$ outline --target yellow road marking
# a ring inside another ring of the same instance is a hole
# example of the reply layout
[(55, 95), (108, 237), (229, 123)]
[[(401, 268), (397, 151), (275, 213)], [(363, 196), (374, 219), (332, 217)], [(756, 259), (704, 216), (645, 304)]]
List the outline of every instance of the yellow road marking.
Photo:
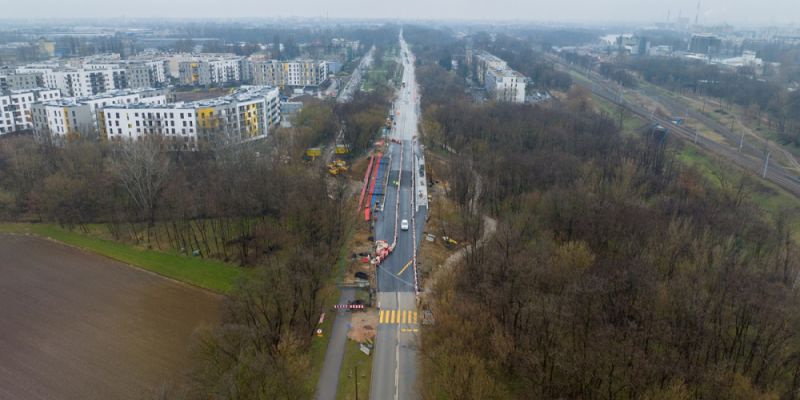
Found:
[(413, 260), (414, 259), (410, 260), (409, 260), (400, 271), (399, 271), (397, 275), (398, 277), (403, 274), (408, 267), (412, 264)]
[(418, 312), (414, 310), (379, 310), (379, 324), (417, 324), (418, 320)]

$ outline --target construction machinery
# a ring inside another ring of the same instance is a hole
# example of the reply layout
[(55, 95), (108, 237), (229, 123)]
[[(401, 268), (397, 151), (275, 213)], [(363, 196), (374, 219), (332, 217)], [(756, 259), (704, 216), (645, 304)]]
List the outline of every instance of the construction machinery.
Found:
[(445, 246), (449, 249), (459, 244), (458, 243), (458, 242), (448, 236), (442, 236), (442, 239)]
[(312, 160), (317, 159), (315, 158), (321, 156), (322, 152), (322, 149), (318, 147), (314, 147), (306, 150), (305, 155)]
[(340, 155), (348, 154), (350, 151), (349, 146), (348, 146), (344, 144), (336, 144), (335, 149), (335, 154)]
[(327, 164), (328, 170), (331, 175), (336, 176), (344, 172), (348, 171), (348, 166), (344, 160), (335, 160)]

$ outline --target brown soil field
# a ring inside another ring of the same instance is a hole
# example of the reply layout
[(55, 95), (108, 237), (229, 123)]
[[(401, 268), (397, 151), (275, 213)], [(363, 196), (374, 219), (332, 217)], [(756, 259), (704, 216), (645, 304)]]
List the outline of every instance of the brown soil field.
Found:
[(43, 239), (28, 236), (0, 234), (0, 399), (141, 399), (149, 390), (183, 380), (191, 362), (190, 350), (196, 330), (218, 323), (222, 300), (220, 296), (143, 271), (115, 261)]

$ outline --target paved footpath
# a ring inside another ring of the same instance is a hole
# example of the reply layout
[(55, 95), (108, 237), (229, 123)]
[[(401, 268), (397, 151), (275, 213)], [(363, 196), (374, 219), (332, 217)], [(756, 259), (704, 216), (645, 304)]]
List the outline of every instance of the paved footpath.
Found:
[[(318, 400), (335, 400), (338, 386), (340, 371), (343, 359), (347, 336), (351, 321), (351, 312), (344, 310), (337, 310), (332, 332), (326, 333), (331, 335), (322, 369), (318, 383), (316, 398)], [(339, 302), (339, 304), (347, 304), (355, 298), (355, 294), (354, 289), (348, 288), (343, 288)]]

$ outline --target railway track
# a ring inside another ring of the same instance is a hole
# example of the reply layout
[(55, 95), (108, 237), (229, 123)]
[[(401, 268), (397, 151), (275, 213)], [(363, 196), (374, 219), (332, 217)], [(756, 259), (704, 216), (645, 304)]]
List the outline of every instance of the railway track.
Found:
[[(753, 153), (758, 153), (758, 149), (750, 143), (742, 146), (744, 153), (740, 152), (737, 147), (732, 147), (709, 139), (688, 128), (678, 125), (667, 119), (658, 116), (645, 108), (627, 101), (619, 96), (617, 92), (608, 88), (602, 83), (593, 80), (592, 93), (616, 105), (621, 105), (631, 112), (649, 121), (660, 125), (668, 129), (668, 132), (676, 135), (680, 138), (694, 143), (701, 148), (728, 159), (739, 166), (759, 175), (772, 182), (796, 196), (800, 197), (800, 178), (782, 166), (774, 163), (767, 163), (767, 170), (764, 174), (764, 159), (756, 157)], [(729, 139), (725, 132), (718, 132)]]

